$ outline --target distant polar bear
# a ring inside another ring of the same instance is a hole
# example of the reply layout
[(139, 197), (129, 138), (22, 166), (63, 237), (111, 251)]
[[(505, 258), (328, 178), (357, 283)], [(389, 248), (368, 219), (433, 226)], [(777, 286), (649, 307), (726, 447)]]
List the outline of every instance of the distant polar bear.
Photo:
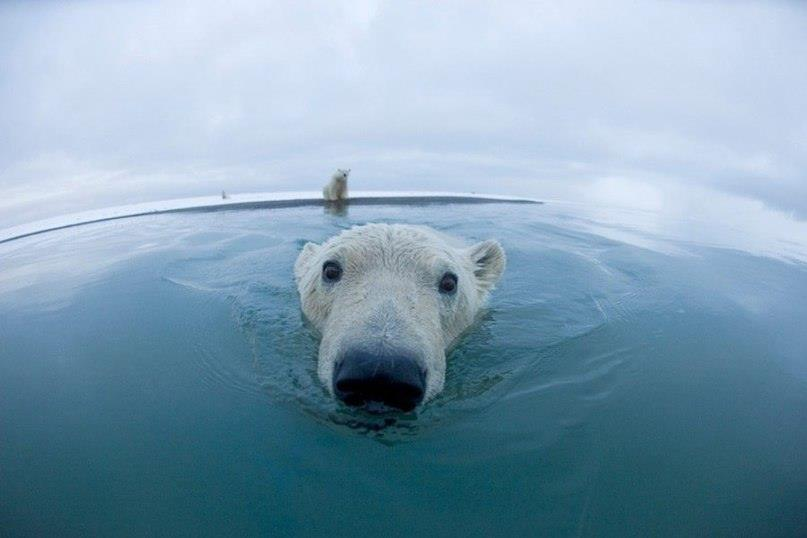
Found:
[(348, 195), (347, 181), (350, 170), (338, 169), (333, 175), (330, 181), (323, 189), (323, 196), (326, 201), (342, 201), (347, 199)]
[(443, 388), (446, 368), (446, 351), (470, 325), (504, 271), (506, 261), (505, 252), (496, 240), (488, 240), (466, 247), (427, 227), (408, 225), (370, 224), (351, 228), (321, 244), (307, 243), (297, 258), (294, 270), (303, 312), (321, 335), (318, 363), (318, 377), (331, 393), (349, 405), (366, 405), (370, 411), (392, 407), (407, 411), (440, 392)]

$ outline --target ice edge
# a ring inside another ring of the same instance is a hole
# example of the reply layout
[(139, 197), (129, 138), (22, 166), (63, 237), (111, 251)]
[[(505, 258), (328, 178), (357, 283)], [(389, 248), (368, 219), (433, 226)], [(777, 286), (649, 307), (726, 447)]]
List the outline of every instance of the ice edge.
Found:
[[(14, 226), (0, 230), (0, 244), (30, 236), (76, 226), (112, 220), (159, 214), (189, 211), (208, 211), (234, 209), (279, 208), (326, 205), (320, 192), (282, 192), (235, 194), (230, 195), (225, 199), (218, 196), (211, 196), (168, 200), (113, 207), (76, 213)], [(516, 203), (543, 204), (540, 200), (515, 196), (452, 192), (394, 191), (353, 191), (348, 202), (353, 205), (426, 203)]]

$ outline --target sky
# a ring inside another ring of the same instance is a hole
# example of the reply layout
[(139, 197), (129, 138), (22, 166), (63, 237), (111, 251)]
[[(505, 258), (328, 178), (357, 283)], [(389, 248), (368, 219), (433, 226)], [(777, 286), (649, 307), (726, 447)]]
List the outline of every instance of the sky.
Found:
[(807, 2), (688, 1), (472, 2), (394, 2), (363, 0), (316, 2), (109, 2), (91, 1), (0, 2), (0, 227), (88, 209), (173, 198), (243, 192), (318, 190), (336, 168), (352, 168), (351, 188), (363, 190), (446, 190), (496, 193), (654, 209), (672, 204), (708, 205), (711, 196), (755, 204), (786, 219), (807, 220)]

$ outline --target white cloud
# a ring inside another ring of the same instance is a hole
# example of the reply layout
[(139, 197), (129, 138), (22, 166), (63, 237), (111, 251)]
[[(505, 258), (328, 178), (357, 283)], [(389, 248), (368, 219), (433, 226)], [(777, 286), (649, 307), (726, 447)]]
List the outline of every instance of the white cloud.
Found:
[(403, 181), (440, 189), (513, 190), (515, 194), (574, 196), (578, 190), (560, 187), (614, 177), (717, 187), (807, 215), (807, 68), (807, 7), (797, 3), (711, 2), (432, 3), (364, 2), (213, 2), (111, 3), (92, 0), (82, 2), (2, 3), (0, 12), (0, 225), (31, 219), (37, 212), (87, 209), (102, 204), (205, 194), (226, 188), (231, 191), (315, 188), (337, 164), (351, 167), (364, 188), (393, 188)]

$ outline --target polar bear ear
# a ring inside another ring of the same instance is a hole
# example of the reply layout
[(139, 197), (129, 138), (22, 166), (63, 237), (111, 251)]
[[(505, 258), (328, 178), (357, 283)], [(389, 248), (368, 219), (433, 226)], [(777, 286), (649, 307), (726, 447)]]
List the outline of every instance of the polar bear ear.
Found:
[(314, 262), (321, 247), (322, 246), (312, 242), (308, 242), (304, 246), (295, 263), (294, 270), (295, 279), (299, 282), (302, 280)]
[(478, 286), (483, 292), (490, 291), (496, 284), (504, 271), (506, 263), (506, 256), (504, 251), (500, 244), (495, 240), (487, 240), (471, 246), (468, 250), (469, 255), (474, 266), (473, 270), (477, 280)]

